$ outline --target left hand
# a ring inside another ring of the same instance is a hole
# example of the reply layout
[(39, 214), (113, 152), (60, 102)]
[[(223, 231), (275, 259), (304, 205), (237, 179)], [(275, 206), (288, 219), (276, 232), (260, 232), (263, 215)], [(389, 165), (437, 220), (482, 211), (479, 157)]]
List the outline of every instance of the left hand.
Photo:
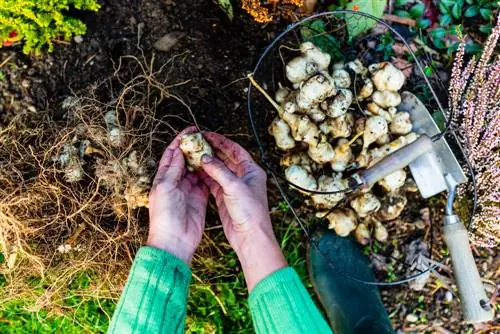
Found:
[(201, 240), (204, 228), (209, 191), (207, 187), (199, 178), (197, 174), (186, 170), (183, 154), (179, 148), (181, 136), (186, 133), (196, 132), (197, 128), (189, 127), (181, 132), (167, 148), (162, 157), (149, 196), (149, 207), (150, 225), (147, 245), (153, 247), (165, 250), (181, 259), (189, 265), (192, 259), (193, 255)]

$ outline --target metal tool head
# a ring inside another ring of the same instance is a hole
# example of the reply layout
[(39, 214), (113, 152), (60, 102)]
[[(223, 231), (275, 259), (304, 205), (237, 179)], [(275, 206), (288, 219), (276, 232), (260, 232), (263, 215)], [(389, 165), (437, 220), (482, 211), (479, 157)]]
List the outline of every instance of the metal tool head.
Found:
[[(422, 196), (427, 198), (439, 193), (448, 189), (444, 175), (450, 174), (458, 185), (466, 181), (466, 177), (454, 154), (450, 148), (444, 137), (433, 143), (433, 151), (425, 154), (416, 159), (409, 164), (410, 170)], [(398, 111), (405, 111), (409, 113), (413, 126), (413, 131), (419, 134), (425, 134), (430, 137), (440, 133), (439, 129), (428, 110), (424, 105), (416, 96), (406, 91), (401, 93), (402, 102), (398, 107)]]

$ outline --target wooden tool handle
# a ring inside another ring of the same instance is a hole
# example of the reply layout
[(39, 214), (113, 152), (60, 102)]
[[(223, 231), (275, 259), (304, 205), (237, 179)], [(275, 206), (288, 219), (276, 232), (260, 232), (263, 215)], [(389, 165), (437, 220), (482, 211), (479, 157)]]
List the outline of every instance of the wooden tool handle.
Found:
[(488, 311), (483, 308), (481, 304), (487, 302), (488, 300), (472, 254), (468, 238), (468, 234), (466, 229), (456, 216), (446, 216), (449, 217), (456, 217), (457, 223), (444, 225), (444, 238), (450, 253), (453, 265), (454, 274), (461, 302), (464, 320), (469, 323), (475, 323), (489, 321), (493, 319), (493, 310)]
[(417, 140), (390, 154), (377, 163), (373, 166), (366, 170), (359, 172), (360, 176), (363, 178), (365, 183), (369, 186), (373, 185), (379, 180), (388, 175), (409, 165), (414, 160), (426, 153), (431, 151), (433, 147), (431, 139), (427, 135), (422, 135)]

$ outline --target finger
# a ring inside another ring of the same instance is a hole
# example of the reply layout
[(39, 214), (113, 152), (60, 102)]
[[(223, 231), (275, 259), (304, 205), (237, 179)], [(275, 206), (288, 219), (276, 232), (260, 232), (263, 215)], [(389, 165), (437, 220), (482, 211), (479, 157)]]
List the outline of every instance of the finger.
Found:
[(204, 184), (208, 187), (209, 191), (216, 199), (216, 201), (219, 201), (219, 199), (223, 200), (223, 197), (224, 193), (221, 186), (213, 179), (205, 173), (204, 174), (201, 180), (202, 180)]
[(185, 177), (189, 182), (191, 185), (196, 186), (200, 180), (196, 174), (192, 172), (188, 172)]
[(223, 151), (215, 150), (215, 155), (222, 160), (227, 167), (234, 173), (238, 176), (241, 176), (241, 170), (240, 165), (232, 161)]
[[(213, 180), (209, 175), (204, 172), (202, 173), (204, 174), (199, 174), (200, 179), (201, 179), (204, 184), (205, 184), (210, 188), (217, 186), (220, 187), (217, 183), (217, 182)], [(199, 171), (197, 172), (199, 173)]]
[(175, 151), (180, 146), (181, 136), (187, 133), (197, 132), (197, 128), (193, 126), (190, 127), (186, 128), (179, 133), (178, 134), (168, 146), (164, 152), (160, 161), (158, 170), (158, 174), (159, 174), (163, 175), (166, 171), (170, 165), (171, 163), (172, 158)]
[(163, 175), (163, 179), (176, 183), (180, 182), (180, 181), (183, 176), (185, 172), (185, 162), (183, 154), (180, 149), (176, 149), (173, 154), (173, 156), (170, 164)]
[(199, 188), (206, 199), (207, 202), (208, 200), (208, 195), (210, 194), (210, 190), (207, 185), (202, 182), (199, 182), (198, 184), (198, 188)]
[(204, 132), (204, 136), (217, 151), (223, 152), (224, 157), (224, 162), (226, 162), (225, 160), (230, 160), (232, 163), (239, 164), (245, 161), (255, 162), (251, 156), (243, 147), (227, 138), (222, 135), (212, 132)]
[[(238, 177), (242, 177), (255, 172), (262, 168), (258, 165), (254, 160), (244, 160), (237, 164), (232, 162), (229, 160), (221, 159), (226, 162), (225, 163)], [(223, 152), (216, 151), (218, 157), (219, 156), (224, 156), (228, 156)]]
[(157, 175), (161, 173), (162, 174), (164, 173), (170, 164), (173, 156), (174, 150), (174, 149), (167, 148), (164, 152), (160, 161), (158, 169)]
[(195, 126), (191, 126), (184, 129), (176, 135), (176, 136), (169, 145), (168, 148), (173, 150), (179, 147), (180, 146), (181, 138), (184, 134), (198, 132), (198, 130)]
[(225, 191), (230, 189), (232, 184), (240, 179), (222, 162), (222, 161), (215, 157), (204, 155), (202, 159), (202, 168), (205, 173), (221, 186)]

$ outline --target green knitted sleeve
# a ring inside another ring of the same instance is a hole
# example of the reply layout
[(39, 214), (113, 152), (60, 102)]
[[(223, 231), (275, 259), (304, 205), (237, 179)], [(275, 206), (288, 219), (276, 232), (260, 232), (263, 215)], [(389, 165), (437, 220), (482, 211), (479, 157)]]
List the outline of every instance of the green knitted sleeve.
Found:
[(252, 315), (256, 333), (332, 333), (332, 331), (314, 303), (298, 276), (294, 269), (288, 267), (279, 270), (273, 273), (258, 283), (249, 295), (249, 304)]
[(130, 272), (127, 283), (121, 296), (111, 322), (108, 333), (126, 334), (131, 333), (183, 333), (185, 320), (188, 291), (191, 275), (190, 268), (180, 259), (162, 250), (150, 247), (141, 247), (137, 254)]

